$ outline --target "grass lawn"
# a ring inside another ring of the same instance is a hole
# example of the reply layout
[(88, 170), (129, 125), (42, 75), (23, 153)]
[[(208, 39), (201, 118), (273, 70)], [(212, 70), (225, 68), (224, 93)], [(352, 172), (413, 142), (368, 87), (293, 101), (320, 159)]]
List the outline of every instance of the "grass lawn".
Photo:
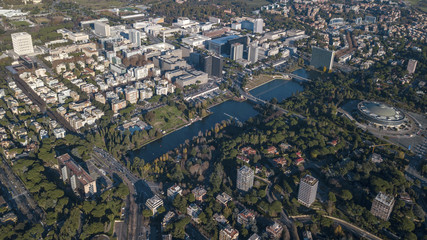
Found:
[(249, 0), (245, 1), (246, 3), (249, 7), (258, 8), (262, 6), (270, 4), (271, 3), (266, 0)]
[(26, 27), (30, 25), (28, 22), (24, 21), (13, 21), (10, 23), (16, 27)]
[(275, 79), (279, 79), (284, 77), (272, 75), (265, 74), (261, 74), (257, 76), (254, 76), (252, 80), (248, 81), (248, 82), (245, 87), (246, 89), (247, 87), (249, 91), (250, 90)]
[(172, 107), (167, 105), (165, 106), (154, 110), (155, 116), (155, 118), (150, 123), (153, 127), (167, 131), (168, 130), (174, 128), (187, 122), (187, 120), (183, 113), (181, 112), (174, 106)]
[(94, 1), (80, 0), (67, 0), (63, 2), (74, 2), (82, 6), (88, 7), (96, 10), (103, 9), (109, 9), (115, 7), (122, 7), (128, 4), (127, 3), (126, 1), (114, 0), (98, 0)]
[(423, 0), (408, 0), (411, 4), (411, 5), (420, 9), (425, 12), (427, 12), (427, 1)]

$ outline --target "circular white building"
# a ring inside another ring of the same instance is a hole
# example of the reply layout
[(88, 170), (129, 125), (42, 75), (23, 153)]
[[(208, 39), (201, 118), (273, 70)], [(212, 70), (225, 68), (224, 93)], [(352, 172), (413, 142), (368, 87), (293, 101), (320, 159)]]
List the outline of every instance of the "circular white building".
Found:
[(368, 101), (361, 101), (357, 107), (359, 112), (361, 116), (372, 123), (379, 125), (390, 126), (395, 126), (403, 124), (405, 120), (405, 114), (401, 111), (391, 106), (384, 103)]

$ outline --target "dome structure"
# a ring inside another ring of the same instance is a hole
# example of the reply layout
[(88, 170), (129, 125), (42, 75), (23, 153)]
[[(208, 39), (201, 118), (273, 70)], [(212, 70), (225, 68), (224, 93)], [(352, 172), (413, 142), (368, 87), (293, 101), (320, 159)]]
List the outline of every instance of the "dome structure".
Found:
[(405, 116), (403, 112), (391, 106), (384, 103), (369, 101), (363, 101), (358, 104), (358, 110), (361, 115), (367, 120), (374, 123), (384, 125), (399, 125), (403, 123), (405, 119)]

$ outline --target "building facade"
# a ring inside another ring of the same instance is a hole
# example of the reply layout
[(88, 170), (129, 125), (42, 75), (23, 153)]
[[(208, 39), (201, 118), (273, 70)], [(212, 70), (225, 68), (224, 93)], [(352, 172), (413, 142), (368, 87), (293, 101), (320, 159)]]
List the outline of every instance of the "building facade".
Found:
[(239, 190), (246, 191), (250, 190), (253, 186), (254, 178), (254, 171), (250, 168), (246, 166), (244, 166), (237, 170), (237, 187)]
[(385, 194), (381, 192), (380, 191), (374, 200), (373, 200), (371, 209), (371, 213), (375, 216), (376, 216), (384, 220), (384, 221), (388, 221), (390, 215), (392, 211), (395, 201), (394, 197), (390, 195)]
[(20, 33), (15, 33), (11, 34), (12, 41), (13, 47), (14, 52), (19, 55), (26, 55), (34, 53), (33, 42), (32, 44), (32, 39), (31, 35), (25, 32), (18, 32)]
[(298, 201), (302, 204), (308, 207), (315, 201), (318, 187), (318, 180), (310, 175), (307, 175), (301, 179), (300, 182), (299, 190), (298, 195)]

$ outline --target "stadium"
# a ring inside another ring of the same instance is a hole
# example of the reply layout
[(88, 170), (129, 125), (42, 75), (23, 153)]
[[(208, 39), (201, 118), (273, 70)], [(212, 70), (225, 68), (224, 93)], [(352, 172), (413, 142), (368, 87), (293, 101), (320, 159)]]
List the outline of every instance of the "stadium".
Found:
[(357, 109), (360, 115), (366, 120), (376, 125), (389, 126), (398, 126), (404, 123), (406, 119), (405, 114), (401, 111), (395, 108), (384, 103), (369, 101), (362, 101), (357, 105)]

